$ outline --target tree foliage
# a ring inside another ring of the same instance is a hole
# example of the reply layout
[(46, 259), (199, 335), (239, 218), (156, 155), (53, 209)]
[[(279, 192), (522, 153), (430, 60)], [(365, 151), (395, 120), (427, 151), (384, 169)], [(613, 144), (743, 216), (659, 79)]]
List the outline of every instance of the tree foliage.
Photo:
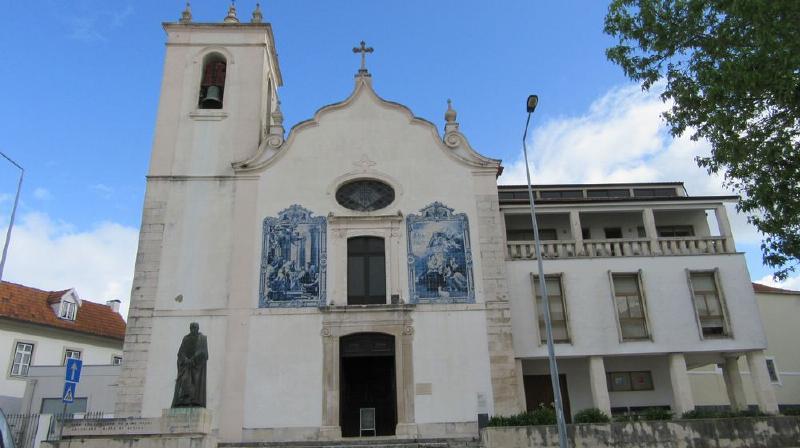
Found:
[(608, 58), (622, 67), (627, 76), (640, 83), (645, 90), (664, 84), (662, 99), (673, 105), (664, 115), (674, 137), (689, 131), (692, 139), (707, 139), (712, 145), (711, 155), (697, 157), (696, 162), (711, 173), (723, 173), (725, 185), (743, 194), (737, 206), (764, 236), (761, 247), (764, 263), (772, 269), (777, 279), (784, 279), (800, 263), (800, 0), (612, 0), (605, 22), (605, 32), (619, 41), (606, 51)]

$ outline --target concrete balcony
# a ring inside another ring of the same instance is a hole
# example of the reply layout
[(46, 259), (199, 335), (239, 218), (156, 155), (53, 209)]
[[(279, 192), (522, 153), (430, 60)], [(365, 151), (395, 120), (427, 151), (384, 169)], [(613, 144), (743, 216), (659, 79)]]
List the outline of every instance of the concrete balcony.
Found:
[[(698, 236), (693, 237), (661, 237), (656, 239), (644, 238), (628, 238), (573, 240), (549, 240), (541, 241), (543, 259), (580, 258), (628, 257), (633, 256), (664, 256), (713, 255), (736, 252), (733, 246), (725, 236)], [(534, 241), (507, 241), (507, 256), (511, 259), (536, 259)]]

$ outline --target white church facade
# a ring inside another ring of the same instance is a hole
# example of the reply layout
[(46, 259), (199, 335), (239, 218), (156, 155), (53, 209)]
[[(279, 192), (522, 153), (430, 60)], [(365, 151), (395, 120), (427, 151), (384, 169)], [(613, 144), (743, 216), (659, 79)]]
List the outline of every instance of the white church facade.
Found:
[[(271, 27), (255, 12), (252, 23), (240, 23), (232, 12), (223, 23), (195, 23), (187, 13), (179, 23), (166, 23), (167, 42), (162, 89), (146, 192), (116, 411), (117, 416), (157, 417), (170, 406), (176, 374), (176, 352), (192, 321), (208, 339), (207, 404), (218, 439), (231, 442), (343, 438), (360, 435), (360, 410), (374, 409), (376, 436), (435, 437), (475, 434), (479, 415), (513, 414), (549, 401), (545, 348), (540, 337), (529, 213), (524, 187), (497, 187), (501, 161), (478, 154), (460, 131), (454, 110), (447, 108), (443, 132), (402, 105), (379, 98), (362, 58), (351, 95), (285, 132), (277, 94), (282, 80)], [(743, 255), (736, 252), (723, 203), (731, 198), (688, 196), (680, 183), (652, 184), (538, 186), (536, 190), (557, 343), (556, 349), (570, 413), (594, 406), (609, 412), (664, 405), (679, 413), (694, 408), (687, 369), (713, 363), (723, 363), (733, 404), (743, 392), (736, 358), (747, 357), (761, 408), (776, 410), (764, 361), (765, 339)], [(709, 227), (708, 211), (717, 217)]]

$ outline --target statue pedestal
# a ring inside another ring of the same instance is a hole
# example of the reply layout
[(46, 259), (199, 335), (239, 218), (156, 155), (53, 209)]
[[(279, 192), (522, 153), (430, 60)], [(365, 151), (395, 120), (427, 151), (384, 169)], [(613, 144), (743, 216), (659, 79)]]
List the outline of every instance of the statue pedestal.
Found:
[(178, 448), (189, 446), (200, 448), (217, 448), (217, 438), (211, 434), (211, 414), (206, 408), (173, 408), (163, 410), (161, 418), (131, 418), (87, 419), (67, 421), (62, 432), (61, 440), (41, 443), (43, 448)]

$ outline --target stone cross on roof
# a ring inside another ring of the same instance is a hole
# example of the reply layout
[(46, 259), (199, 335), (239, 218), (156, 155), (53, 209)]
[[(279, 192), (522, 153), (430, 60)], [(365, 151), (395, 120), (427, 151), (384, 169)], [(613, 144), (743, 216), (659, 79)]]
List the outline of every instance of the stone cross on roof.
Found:
[(362, 40), (360, 43), (360, 47), (354, 47), (353, 50), (354, 53), (361, 53), (361, 66), (359, 70), (360, 73), (364, 73), (367, 72), (365, 63), (366, 59), (366, 53), (371, 53), (375, 50), (371, 47), (366, 47), (365, 41)]

